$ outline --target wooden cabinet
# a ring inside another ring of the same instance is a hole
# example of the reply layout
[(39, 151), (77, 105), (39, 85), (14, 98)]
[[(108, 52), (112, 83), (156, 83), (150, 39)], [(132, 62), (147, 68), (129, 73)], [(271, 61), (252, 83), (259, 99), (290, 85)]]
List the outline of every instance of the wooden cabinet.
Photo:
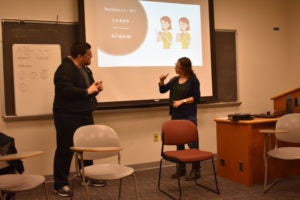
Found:
[(227, 119), (216, 119), (217, 143), (217, 157), (218, 175), (220, 176), (249, 186), (255, 183), (262, 183), (264, 176), (264, 167), (263, 154), (264, 138), (263, 134), (258, 131), (261, 129), (274, 128), (277, 120), (277, 118), (268, 119), (260, 118), (259, 119), (249, 120), (245, 120), (234, 122)]
[[(217, 141), (217, 157), (218, 175), (225, 178), (250, 186), (256, 183), (263, 183), (264, 175), (264, 161), (263, 157), (264, 139), (264, 135), (258, 131), (261, 129), (266, 129), (275, 128), (278, 118), (256, 118), (252, 120), (241, 120), (236, 122), (223, 118), (215, 119), (216, 123)], [(280, 177), (285, 177), (289, 176), (300, 175), (300, 160), (292, 161), (285, 161), (273, 159), (269, 159), (268, 166), (269, 166), (268, 173), (269, 171), (268, 179), (274, 179)], [(291, 97), (293, 101), (292, 110), (294, 112), (299, 112), (300, 106), (295, 104), (295, 98), (300, 97), (300, 89), (299, 87), (292, 90), (288, 91), (276, 96), (272, 97), (275, 114), (285, 114), (286, 110), (286, 101), (287, 97)], [(292, 144), (285, 143), (281, 143), (278, 145), (289, 146)], [(274, 140), (274, 136), (273, 134), (270, 141)]]

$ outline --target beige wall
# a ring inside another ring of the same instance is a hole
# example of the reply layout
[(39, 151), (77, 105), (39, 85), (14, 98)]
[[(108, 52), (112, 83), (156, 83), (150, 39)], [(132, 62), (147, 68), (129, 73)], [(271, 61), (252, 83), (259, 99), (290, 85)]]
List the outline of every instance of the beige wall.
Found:
[[(299, 15), (300, 4), (298, 0), (251, 0), (246, 1), (236, 0), (215, 0), (215, 25), (217, 29), (224, 29), (237, 30), (237, 55), (238, 87), (239, 97), (242, 103), (239, 107), (198, 108), (199, 117), (200, 147), (216, 152), (216, 135), (214, 118), (225, 116), (229, 113), (240, 112), (255, 112), (272, 111), (272, 104), (270, 97), (299, 86), (299, 74), (298, 57), (300, 38)], [(111, 125), (119, 133), (123, 148), (123, 164), (134, 164), (151, 162), (160, 160), (160, 142), (153, 142), (153, 134), (160, 133), (160, 127), (163, 121), (168, 119), (168, 108), (164, 107), (148, 108), (101, 111), (95, 112), (95, 123)], [(52, 119), (38, 119), (36, 120), (10, 121), (0, 120), (0, 131), (12, 136), (16, 139), (16, 143), (18, 151), (39, 149), (45, 151), (45, 155), (25, 161), (26, 171), (45, 174), (52, 174), (53, 157), (55, 146), (55, 132)], [(56, 20), (57, 15), (60, 21), (77, 21), (77, 0), (53, 0), (49, 1), (43, 0), (0, 0), (0, 18), (18, 18), (32, 20)], [(0, 64), (1, 68), (1, 76), (0, 96), (3, 97), (3, 75), (2, 40), (1, 36)], [(4, 114), (2, 97), (0, 111)], [(273, 31), (273, 27), (279, 27), (281, 31)]]
[(289, 15), (290, 20), (289, 21), (289, 30), (290, 28), (289, 34), (289, 38), (288, 42), (289, 46), (289, 64), (290, 74), (292, 73), (295, 75), (291, 77), (292, 84), (298, 84), (299, 86), (300, 78), (300, 58), (299, 54), (300, 50), (300, 39), (299, 35), (300, 31), (300, 14), (299, 10), (300, 6), (300, 1), (298, 0), (290, 0)]

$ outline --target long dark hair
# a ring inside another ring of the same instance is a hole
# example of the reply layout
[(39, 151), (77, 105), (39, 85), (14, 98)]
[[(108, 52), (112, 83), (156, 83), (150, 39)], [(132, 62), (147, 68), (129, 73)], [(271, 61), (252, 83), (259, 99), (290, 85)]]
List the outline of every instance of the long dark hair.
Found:
[(183, 58), (179, 58), (178, 61), (180, 64), (185, 75), (189, 77), (196, 76), (196, 75), (193, 70), (192, 68), (192, 64), (191, 60), (187, 57), (181, 57)]

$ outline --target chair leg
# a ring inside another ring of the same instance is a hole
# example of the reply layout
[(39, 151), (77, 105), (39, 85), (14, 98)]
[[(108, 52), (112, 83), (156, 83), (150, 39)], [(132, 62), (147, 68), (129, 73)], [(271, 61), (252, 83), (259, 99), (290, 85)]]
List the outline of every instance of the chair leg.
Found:
[[(276, 184), (280, 181), (279, 180), (278, 178), (272, 182), (273, 183), (268, 184), (268, 157), (265, 158), (265, 164), (264, 162), (265, 166), (264, 182), (264, 193), (265, 193), (269, 190)], [(274, 170), (277, 172), (277, 169)]]
[(158, 186), (159, 191), (160, 189), (161, 175), (162, 167), (162, 161), (163, 159), (160, 160), (159, 173)]
[(136, 199), (138, 200), (139, 199), (138, 194), (137, 183), (137, 179), (135, 174), (133, 174), (135, 186)]
[(212, 160), (211, 158), (213, 170), (214, 176), (215, 188), (212, 188), (199, 183), (198, 181), (197, 183), (197, 179), (195, 179), (195, 183), (196, 185), (208, 190), (213, 192), (217, 194), (221, 194), (220, 193), (218, 185), (216, 171), (213, 157)]
[(118, 199), (122, 198), (121, 197), (122, 187), (122, 179), (120, 179), (119, 182), (119, 188)]
[(77, 154), (77, 153), (74, 154), (75, 162), (75, 175), (76, 177), (80, 177), (79, 162), (80, 162), (78, 157)]
[(46, 200), (48, 200), (48, 194), (46, 185), (46, 181), (43, 183), (45, 195)]
[(265, 158), (265, 163), (264, 161), (265, 168), (264, 172), (265, 170), (264, 179), (264, 192), (267, 192), (267, 183), (268, 169), (268, 158)]
[[(78, 178), (75, 174), (75, 177), (73, 177), (72, 184), (72, 188), (74, 188), (74, 181), (75, 181), (80, 183), (82, 187), (81, 187), (83, 191), (84, 195), (85, 193), (86, 199), (87, 199), (91, 198), (88, 196), (90, 196), (88, 186), (88, 182), (82, 181), (82, 179), (86, 179), (85, 178), (83, 173), (81, 177), (81, 180), (78, 181), (77, 178)], [(70, 197), (71, 199), (72, 200), (72, 196)]]
[(84, 183), (83, 183), (85, 190), (85, 194), (86, 192), (87, 199), (90, 199), (89, 191), (88, 187), (88, 183), (86, 182)]
[[(136, 199), (138, 200), (137, 185), (136, 177), (135, 174), (132, 174), (134, 181), (135, 185), (135, 189)], [(122, 187), (122, 179), (120, 179), (119, 182), (119, 188), (118, 199), (120, 200), (121, 199)]]
[(161, 181), (162, 163), (163, 159), (160, 160), (159, 174), (158, 187), (159, 191), (166, 195), (172, 199), (177, 200), (177, 199), (180, 200), (181, 198), (181, 191), (180, 178), (179, 173), (180, 175), (180, 171), (178, 163), (176, 163), (177, 175), (178, 175), (177, 178), (178, 183), (179, 197), (177, 198), (168, 193), (161, 188)]
[(179, 198), (178, 199), (180, 200), (182, 195), (182, 193), (180, 181), (180, 172), (181, 174), (180, 170), (181, 170), (178, 163), (176, 163), (177, 173), (178, 186), (179, 194)]
[(214, 171), (214, 177), (216, 188), (216, 193), (219, 194), (220, 193), (218, 185), (216, 171), (215, 166), (214, 159), (212, 159), (213, 173)]

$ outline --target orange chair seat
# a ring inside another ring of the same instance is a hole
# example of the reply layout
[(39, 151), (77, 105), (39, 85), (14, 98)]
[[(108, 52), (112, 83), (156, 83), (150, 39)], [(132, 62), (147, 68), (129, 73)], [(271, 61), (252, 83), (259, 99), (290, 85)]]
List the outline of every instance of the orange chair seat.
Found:
[(198, 149), (187, 149), (185, 150), (166, 151), (165, 150), (164, 155), (165, 159), (170, 160), (174, 160), (178, 162), (188, 163), (191, 162), (197, 162), (206, 160), (211, 159), (214, 157), (213, 153), (205, 151), (202, 151)]

